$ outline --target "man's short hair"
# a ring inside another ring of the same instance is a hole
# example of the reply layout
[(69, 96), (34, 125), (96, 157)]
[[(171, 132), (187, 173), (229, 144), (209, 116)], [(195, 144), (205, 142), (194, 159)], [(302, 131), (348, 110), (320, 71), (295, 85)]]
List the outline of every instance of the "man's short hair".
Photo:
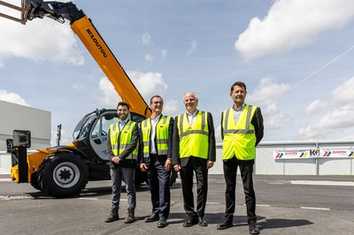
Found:
[(196, 93), (194, 92), (188, 91), (190, 92), (186, 92), (183, 97), (183, 100), (185, 96), (193, 96), (197, 102), (199, 99)]
[(117, 110), (119, 106), (123, 106), (127, 107), (128, 111), (130, 108), (130, 107), (128, 103), (123, 101), (119, 102), (117, 105)]
[(162, 101), (163, 103), (163, 98), (159, 95), (155, 95), (151, 97), (150, 100), (150, 105), (151, 105), (154, 98), (160, 98)]
[(240, 86), (241, 87), (246, 91), (247, 91), (246, 84), (244, 82), (240, 81), (235, 81), (237, 82), (233, 83), (230, 89), (230, 92), (233, 92), (235, 86)]

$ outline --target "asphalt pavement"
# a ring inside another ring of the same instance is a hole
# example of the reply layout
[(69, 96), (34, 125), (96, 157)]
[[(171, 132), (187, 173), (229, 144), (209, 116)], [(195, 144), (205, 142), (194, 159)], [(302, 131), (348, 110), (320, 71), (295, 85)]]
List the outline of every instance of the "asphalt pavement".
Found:
[[(171, 211), (168, 227), (160, 229), (153, 223), (146, 224), (143, 219), (150, 214), (151, 210), (149, 190), (147, 186), (143, 186), (138, 189), (136, 215), (138, 219), (135, 223), (128, 225), (124, 224), (123, 220), (127, 212), (127, 198), (125, 192), (122, 193), (120, 215), (123, 219), (110, 224), (103, 223), (109, 212), (111, 201), (110, 181), (90, 182), (80, 196), (74, 198), (60, 199), (51, 198), (34, 189), (27, 184), (16, 184), (8, 181), (7, 177), (0, 177), (0, 234), (133, 234), (204, 234), (248, 234), (247, 220), (242, 185), (239, 178), (237, 183), (237, 205), (234, 220), (235, 226), (229, 229), (221, 231), (216, 231), (216, 225), (223, 221), (225, 183), (222, 175), (209, 176), (209, 189), (206, 215), (209, 225), (208, 227), (194, 226), (188, 229), (182, 226), (184, 218), (183, 201), (180, 184), (178, 182), (171, 190)], [(282, 176), (255, 176), (255, 186), (257, 198), (257, 206), (258, 224), (261, 229), (261, 234), (354, 234), (354, 178), (345, 176), (341, 177), (327, 176), (323, 177), (309, 176), (286, 177)]]

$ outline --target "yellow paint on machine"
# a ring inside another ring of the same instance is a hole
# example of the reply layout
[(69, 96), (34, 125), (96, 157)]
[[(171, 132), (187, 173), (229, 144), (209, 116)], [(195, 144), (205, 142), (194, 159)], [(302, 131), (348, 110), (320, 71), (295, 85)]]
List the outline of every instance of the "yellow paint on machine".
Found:
[[(31, 180), (31, 175), (38, 170), (43, 161), (58, 151), (58, 147), (47, 147), (49, 148), (39, 149), (38, 148), (37, 152), (31, 153), (27, 155), (28, 169), (28, 181), (30, 184)], [(14, 165), (11, 169), (11, 178), (14, 182), (19, 183), (19, 170), (18, 165)], [(74, 144), (70, 144), (65, 147), (68, 149), (76, 149), (75, 145)]]

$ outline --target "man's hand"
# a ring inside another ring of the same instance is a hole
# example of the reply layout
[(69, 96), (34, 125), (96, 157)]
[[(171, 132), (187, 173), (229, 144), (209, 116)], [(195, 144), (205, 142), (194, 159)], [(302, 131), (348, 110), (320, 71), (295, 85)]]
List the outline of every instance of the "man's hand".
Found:
[(121, 159), (117, 156), (112, 157), (112, 160), (111, 161), (116, 164), (119, 164), (120, 160)]
[(213, 161), (208, 161), (207, 164), (207, 168), (209, 169), (213, 167), (214, 163)]
[(146, 163), (141, 163), (140, 165), (140, 169), (143, 173), (144, 172), (148, 171), (148, 167)]
[(181, 165), (180, 164), (176, 164), (175, 166), (174, 164), (174, 169), (177, 173), (178, 172), (181, 170)]
[(172, 167), (172, 162), (170, 158), (167, 158), (166, 162), (165, 160), (165, 165), (164, 166), (166, 171), (170, 171)]

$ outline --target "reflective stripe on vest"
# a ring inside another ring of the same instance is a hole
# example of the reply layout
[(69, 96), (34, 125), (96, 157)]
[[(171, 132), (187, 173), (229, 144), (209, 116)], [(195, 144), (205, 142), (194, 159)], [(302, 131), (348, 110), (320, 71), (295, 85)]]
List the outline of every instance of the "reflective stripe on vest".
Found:
[[(133, 131), (137, 124), (136, 122), (129, 120), (125, 125), (122, 130), (119, 130), (119, 126), (118, 122), (115, 123), (110, 126), (110, 137), (112, 152), (114, 156), (119, 156), (122, 152), (126, 150), (127, 147), (131, 144)], [(124, 159), (136, 159), (138, 152), (138, 148), (136, 147), (132, 153), (126, 158)]]
[(180, 158), (184, 158), (192, 156), (201, 158), (206, 159), (208, 158), (209, 144), (209, 133), (208, 126), (207, 113), (199, 110), (192, 125), (190, 125), (186, 113), (178, 116), (178, 121), (179, 139), (180, 137), (179, 146), (179, 154)]
[(256, 154), (256, 146), (255, 148), (256, 140), (255, 131), (254, 127), (251, 122), (257, 107), (250, 105), (244, 105), (236, 124), (234, 118), (235, 112), (233, 108), (230, 108), (222, 113), (223, 124), (223, 133), (224, 137), (223, 144), (223, 154), (222, 159), (227, 160), (232, 158), (236, 156), (237, 159), (244, 160), (251, 160), (255, 158)]
[[(156, 125), (155, 134), (155, 142), (156, 146), (157, 154), (162, 155), (167, 155), (169, 147), (168, 142), (169, 134), (169, 127), (171, 119), (171, 117), (169, 116), (161, 116)], [(141, 124), (142, 135), (143, 139), (143, 153), (145, 158), (149, 156), (150, 152), (151, 140), (151, 131), (152, 127), (150, 118), (144, 120)]]

